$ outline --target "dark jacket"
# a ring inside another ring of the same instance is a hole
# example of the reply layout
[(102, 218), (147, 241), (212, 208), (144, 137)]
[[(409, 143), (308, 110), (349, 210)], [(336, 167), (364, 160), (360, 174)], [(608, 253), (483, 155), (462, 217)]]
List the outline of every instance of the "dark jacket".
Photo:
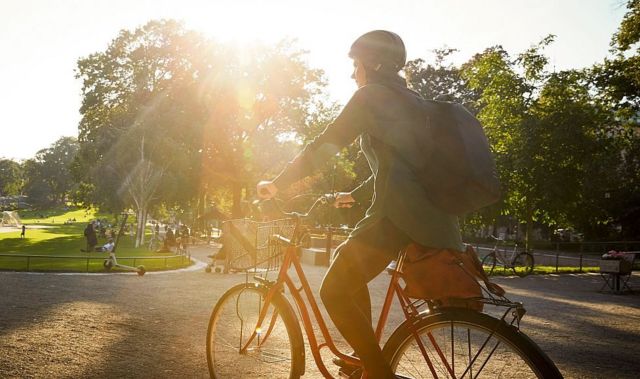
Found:
[(86, 237), (87, 243), (88, 245), (93, 246), (97, 245), (97, 236), (94, 228), (92, 224), (88, 224), (84, 231), (84, 236)]
[(291, 161), (274, 181), (278, 188), (284, 188), (295, 181), (311, 174), (328, 159), (357, 138), (373, 174), (351, 193), (359, 203), (371, 199), (372, 203), (365, 216), (357, 225), (353, 233), (357, 234), (385, 216), (414, 241), (427, 247), (463, 250), (457, 216), (444, 213), (435, 208), (406, 162), (406, 157), (424, 157), (424, 146), (418, 146), (410, 131), (419, 123), (425, 123), (424, 114), (415, 98), (420, 96), (401, 83), (387, 84), (373, 83), (358, 89), (338, 117)]

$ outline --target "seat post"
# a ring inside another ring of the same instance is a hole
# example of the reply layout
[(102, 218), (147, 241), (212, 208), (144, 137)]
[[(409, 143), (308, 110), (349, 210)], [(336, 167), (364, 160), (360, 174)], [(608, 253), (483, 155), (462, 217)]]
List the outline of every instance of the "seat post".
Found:
[(401, 276), (401, 270), (405, 257), (405, 250), (401, 250), (396, 261), (392, 261), (386, 270), (391, 276), (391, 277), (385, 298), (376, 329), (375, 334), (378, 342), (380, 342), (384, 331), (384, 327), (387, 321), (394, 295), (398, 287), (398, 282)]

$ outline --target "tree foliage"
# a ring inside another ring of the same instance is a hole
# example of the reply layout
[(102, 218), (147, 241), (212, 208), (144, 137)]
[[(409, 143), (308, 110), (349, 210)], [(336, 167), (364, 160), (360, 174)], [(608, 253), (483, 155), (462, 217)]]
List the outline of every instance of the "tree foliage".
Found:
[[(242, 198), (247, 195), (255, 180), (278, 165), (285, 158), (275, 146), (282, 145), (281, 134), (295, 131), (294, 126), (301, 124), (309, 114), (308, 107), (324, 84), (321, 71), (309, 69), (303, 59), (304, 53), (283, 42), (273, 47), (255, 46), (250, 51), (233, 49), (188, 30), (175, 21), (152, 21), (134, 31), (122, 31), (104, 52), (95, 53), (78, 61), (77, 76), (83, 80), (82, 120), (79, 127), (82, 150), (76, 166), (78, 177), (88, 185), (83, 187), (90, 203), (104, 201), (103, 205), (117, 209), (131, 204), (131, 197), (125, 196), (125, 184), (142, 160), (164, 174), (157, 182), (158, 189), (148, 206), (155, 207), (161, 201), (169, 207), (176, 204), (186, 207), (195, 202), (203, 209), (206, 194), (227, 187), (233, 198), (233, 211), (236, 216), (240, 216)], [(145, 141), (144, 158), (138, 153), (141, 139)]]
[[(640, 41), (640, 0), (629, 0), (626, 6), (628, 10), (624, 17), (618, 30), (614, 35), (612, 39), (612, 45), (621, 51), (625, 51), (629, 49)], [(637, 49), (640, 49), (639, 45)]]
[(74, 137), (62, 137), (48, 148), (38, 151), (33, 159), (28, 160), (24, 162), (24, 177), (25, 181), (24, 192), (29, 198), (29, 203), (38, 206), (42, 206), (63, 204), (68, 197), (74, 190), (76, 185), (71, 171), (71, 167), (79, 148), (77, 141)]
[(553, 41), (552, 35), (513, 59), (500, 47), (491, 48), (476, 56), (463, 66), (463, 75), (469, 86), (480, 95), (475, 105), (495, 154), (504, 192), (502, 213), (511, 215), (527, 225), (527, 236), (531, 237), (530, 233), (534, 223), (552, 226), (571, 226), (580, 228), (608, 221), (608, 214), (602, 211), (602, 198), (620, 162), (613, 116), (604, 105), (594, 100), (589, 87), (589, 72), (574, 70), (551, 73), (546, 70), (548, 60), (541, 50)]
[(21, 193), (23, 185), (23, 170), (21, 164), (10, 159), (0, 159), (0, 196), (5, 196), (18, 195)]
[(476, 100), (476, 95), (467, 85), (465, 80), (461, 75), (460, 68), (446, 62), (450, 56), (454, 54), (458, 50), (451, 48), (434, 49), (435, 58), (435, 62), (431, 64), (420, 58), (408, 62), (404, 69), (408, 85), (414, 90), (421, 94), (426, 99), (433, 99), (439, 96), (447, 96), (448, 100), (466, 104)]

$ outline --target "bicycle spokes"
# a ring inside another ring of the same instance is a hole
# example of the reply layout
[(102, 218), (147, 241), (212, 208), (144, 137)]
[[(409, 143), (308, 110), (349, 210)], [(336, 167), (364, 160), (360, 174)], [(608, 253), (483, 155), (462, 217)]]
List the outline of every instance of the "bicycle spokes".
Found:
[[(523, 360), (517, 351), (500, 339), (500, 335), (494, 334), (492, 331), (453, 321), (449, 321), (445, 323), (431, 325), (425, 330), (418, 331), (419, 338), (414, 340), (410, 343), (406, 344), (396, 364), (395, 372), (401, 375), (414, 378), (525, 378), (532, 378), (537, 377)], [(418, 347), (424, 346), (424, 350)]]
[(293, 351), (289, 329), (282, 317), (277, 304), (271, 303), (265, 306), (265, 294), (254, 287), (241, 288), (237, 287), (225, 294), (213, 315), (209, 330), (208, 359), (216, 378), (235, 377), (288, 377), (293, 370)]

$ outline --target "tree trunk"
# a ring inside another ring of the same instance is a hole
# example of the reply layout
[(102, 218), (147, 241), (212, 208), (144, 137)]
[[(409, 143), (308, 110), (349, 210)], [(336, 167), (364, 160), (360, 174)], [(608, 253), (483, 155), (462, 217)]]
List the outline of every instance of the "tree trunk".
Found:
[(142, 206), (137, 209), (137, 221), (135, 247), (137, 248), (144, 244), (144, 215), (146, 211)]
[(529, 250), (532, 245), (532, 240), (531, 242), (533, 231), (533, 216), (532, 212), (527, 212), (526, 218), (525, 239), (525, 250)]
[(142, 229), (141, 238), (141, 244), (143, 247), (145, 243), (146, 233), (146, 225), (148, 216), (147, 207), (145, 207), (143, 213), (143, 219), (141, 229)]
[(202, 231), (206, 228), (204, 226), (205, 224), (204, 215), (206, 207), (207, 198), (206, 193), (206, 189), (201, 187), (198, 200), (198, 205), (195, 220), (198, 222), (194, 223), (198, 230)]

